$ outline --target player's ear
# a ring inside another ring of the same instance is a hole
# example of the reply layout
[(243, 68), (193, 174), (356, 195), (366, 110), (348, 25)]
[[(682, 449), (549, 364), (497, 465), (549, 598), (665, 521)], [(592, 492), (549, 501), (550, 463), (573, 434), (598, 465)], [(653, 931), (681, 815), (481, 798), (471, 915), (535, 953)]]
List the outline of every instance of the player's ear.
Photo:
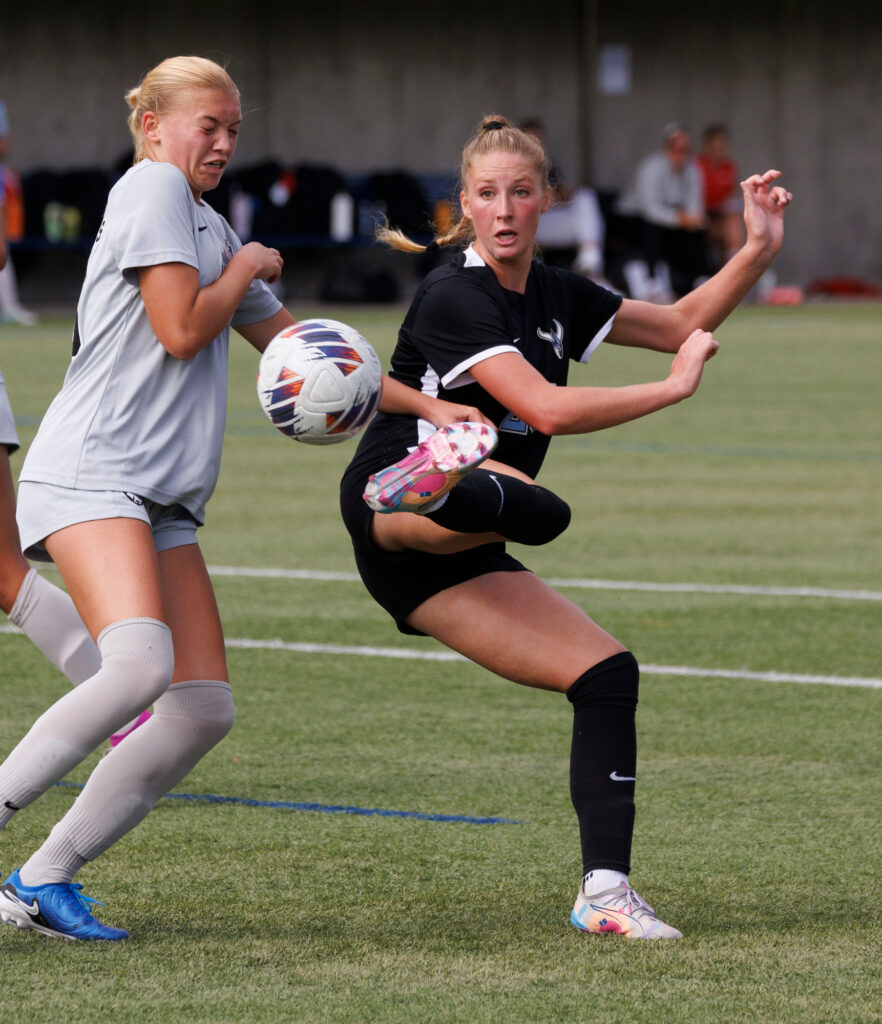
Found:
[(147, 111), (142, 115), (141, 128), (142, 134), (144, 138), (154, 143), (160, 141), (159, 120), (157, 114), (153, 111)]
[(552, 190), (550, 185), (545, 186), (543, 201), (540, 212), (543, 213), (547, 211), (550, 207)]
[(470, 206), (464, 189), (460, 193), (460, 205), (464, 216), (471, 219)]

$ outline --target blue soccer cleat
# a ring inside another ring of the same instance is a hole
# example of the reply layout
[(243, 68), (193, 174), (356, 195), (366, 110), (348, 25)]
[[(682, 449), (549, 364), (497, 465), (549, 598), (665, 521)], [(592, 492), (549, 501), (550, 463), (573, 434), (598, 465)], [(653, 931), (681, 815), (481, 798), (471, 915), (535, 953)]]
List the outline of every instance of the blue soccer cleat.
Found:
[(18, 870), (14, 870), (0, 888), (0, 920), (22, 929), (33, 930), (45, 935), (73, 940), (120, 940), (128, 937), (128, 931), (104, 925), (90, 913), (90, 906), (94, 904), (103, 905), (81, 893), (82, 885), (78, 883), (55, 883), (32, 887), (26, 886), (21, 882)]

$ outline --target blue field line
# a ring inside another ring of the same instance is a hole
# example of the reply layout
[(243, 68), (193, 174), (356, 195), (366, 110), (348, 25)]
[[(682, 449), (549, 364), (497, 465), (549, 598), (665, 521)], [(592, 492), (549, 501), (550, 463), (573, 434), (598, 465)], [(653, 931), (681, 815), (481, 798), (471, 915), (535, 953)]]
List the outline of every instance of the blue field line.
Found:
[[(266, 801), (249, 798), (224, 796), (211, 794), (167, 793), (163, 799), (218, 804), (236, 805), (274, 809), (305, 811), (333, 814), (345, 814), (413, 819), (417, 820), (450, 823), (460, 823), (476, 825), (493, 825), (500, 824), (515, 825), (526, 824), (522, 821), (495, 817), (481, 817), (383, 809), (341, 805), (329, 805), (307, 802), (277, 801)], [(66, 781), (61, 781), (54, 784), (58, 787), (84, 789), (83, 784)]]

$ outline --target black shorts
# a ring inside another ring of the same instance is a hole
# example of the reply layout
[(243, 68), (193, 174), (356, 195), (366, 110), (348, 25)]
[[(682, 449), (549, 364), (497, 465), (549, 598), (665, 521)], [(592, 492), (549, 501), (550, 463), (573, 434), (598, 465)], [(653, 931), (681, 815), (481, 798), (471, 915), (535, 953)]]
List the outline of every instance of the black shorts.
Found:
[(492, 543), (455, 554), (435, 555), (412, 550), (400, 552), (384, 552), (371, 541), (370, 530), (373, 513), (362, 498), (368, 475), (350, 471), (342, 479), (340, 500), (343, 518), (352, 540), (357, 568), (366, 587), (375, 600), (391, 615), (400, 632), (411, 635), (426, 635), (405, 622), (412, 611), (435, 594), (471, 579), (490, 573), (528, 571), (525, 566), (506, 552), (504, 542)]

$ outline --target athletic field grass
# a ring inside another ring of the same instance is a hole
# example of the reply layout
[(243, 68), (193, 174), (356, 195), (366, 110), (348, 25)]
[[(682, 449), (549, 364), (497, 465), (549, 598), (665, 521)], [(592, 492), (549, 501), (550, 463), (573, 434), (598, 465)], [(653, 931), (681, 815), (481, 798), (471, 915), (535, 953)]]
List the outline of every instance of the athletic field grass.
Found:
[[(878, 305), (809, 305), (794, 309), (746, 308), (717, 332), (723, 347), (694, 399), (608, 433), (556, 440), (541, 480), (571, 502), (574, 523), (558, 542), (520, 555), (635, 651), (643, 667), (633, 884), (686, 938), (670, 945), (585, 936), (567, 924), (580, 871), (576, 823), (568, 798), (569, 704), (560, 696), (519, 688), (446, 654), (433, 640), (401, 636), (355, 580), (349, 543), (337, 511), (337, 481), (355, 445), (313, 449), (283, 439), (264, 418), (254, 395), (255, 357), (241, 340), (234, 343), (225, 465), (202, 538), (224, 618), (238, 715), (235, 730), (143, 824), (79, 876), (89, 895), (108, 901), (98, 916), (133, 933), (124, 944), (73, 944), (0, 928), (0, 1021), (277, 1023), (286, 1022), (689, 1022), (882, 1022), (882, 790), (880, 786), (882, 494), (882, 308)], [(0, 325), (0, 362), (26, 446), (65, 369), (72, 318), (65, 315), (29, 331)], [(21, 635), (0, 633), (4, 684), (0, 751), (7, 751), (67, 684)], [(20, 865), (72, 801), (95, 758), (14, 820), (0, 841), (2, 873)], [(669, 357), (604, 346), (572, 382), (616, 384), (664, 376)], [(363, 329), (387, 361), (402, 310), (319, 309), (295, 308), (296, 316), (333, 314)]]

